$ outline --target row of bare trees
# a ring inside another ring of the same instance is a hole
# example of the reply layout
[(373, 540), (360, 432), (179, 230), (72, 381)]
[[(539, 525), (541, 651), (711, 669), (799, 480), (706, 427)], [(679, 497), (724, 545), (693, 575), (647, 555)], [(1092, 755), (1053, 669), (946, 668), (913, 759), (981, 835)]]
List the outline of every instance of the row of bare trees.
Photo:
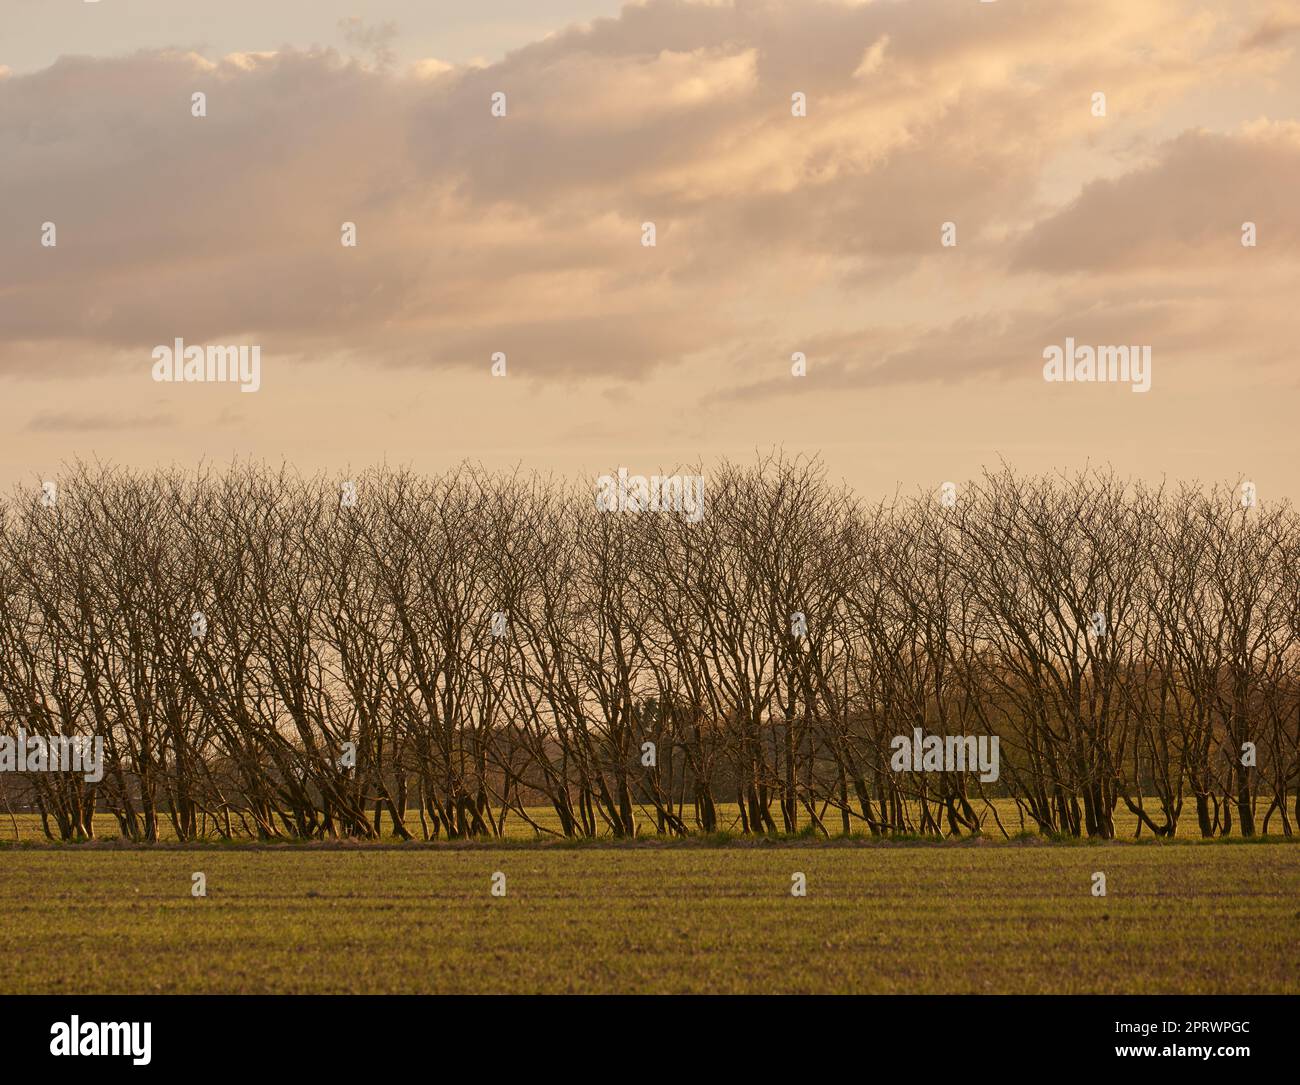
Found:
[[(53, 487), (20, 489), (0, 509), (0, 735), (95, 735), (104, 741), (103, 779), (52, 771), (0, 771), (0, 800), (13, 812), (36, 811), (51, 838), (87, 839), (109, 819), (128, 838), (456, 838), (500, 836), (510, 818), (569, 837), (698, 831), (967, 834), (1021, 830), (1111, 838), (1120, 809), (1136, 818), (1140, 831), (1169, 837), (1192, 819), (1199, 835), (1292, 833), (1300, 774), (1300, 524), (1291, 509), (1229, 487), (1132, 485), (1104, 472), (1030, 479), (1003, 468), (952, 492), (868, 504), (829, 482), (819, 462), (774, 456), (708, 470), (704, 516), (598, 511), (589, 485), (463, 466), (436, 478), (385, 468), (340, 481), (247, 464), (222, 471), (141, 473), (77, 464)], [(923, 734), (999, 736), (999, 776), (900, 769), (890, 762), (893, 738)]]

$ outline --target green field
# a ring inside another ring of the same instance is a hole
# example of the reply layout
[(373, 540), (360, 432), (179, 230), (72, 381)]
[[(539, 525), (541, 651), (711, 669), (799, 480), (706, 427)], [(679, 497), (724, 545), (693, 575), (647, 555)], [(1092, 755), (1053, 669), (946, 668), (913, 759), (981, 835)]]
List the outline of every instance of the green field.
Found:
[[(345, 847), (150, 849), (99, 847), (0, 850), (0, 913), (6, 917), (0, 992), (1043, 992), (1227, 993), (1300, 992), (1300, 847), (1280, 843), (1054, 846), (1045, 844), (831, 845), (760, 843), (723, 847), (650, 843), (618, 847)], [(207, 875), (207, 899), (190, 896), (193, 871)], [(1108, 896), (1091, 896), (1093, 871), (1106, 872)], [(506, 874), (506, 896), (493, 898), (489, 891), (494, 871)], [(807, 897), (790, 896), (791, 874), (807, 876)]]

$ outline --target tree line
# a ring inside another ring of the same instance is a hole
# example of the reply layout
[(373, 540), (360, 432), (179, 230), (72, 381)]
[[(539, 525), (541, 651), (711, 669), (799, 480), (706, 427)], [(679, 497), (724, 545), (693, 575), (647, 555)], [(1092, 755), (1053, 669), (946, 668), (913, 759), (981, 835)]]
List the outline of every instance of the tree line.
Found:
[[(1108, 471), (1027, 478), (1004, 466), (958, 487), (870, 502), (831, 481), (819, 460), (772, 455), (708, 468), (703, 516), (600, 511), (589, 484), (537, 474), (489, 472), (467, 464), (433, 477), (386, 467), (341, 480), (263, 465), (144, 471), (74, 463), (54, 485), (19, 487), (0, 507), (0, 734), (101, 736), (104, 776), (95, 783), (69, 772), (0, 771), (0, 798), (10, 811), (34, 811), (51, 839), (90, 839), (108, 823), (128, 839), (493, 838), (513, 819), (570, 838), (654, 832), (1012, 834), (1020, 829), (1110, 839), (1121, 808), (1154, 836), (1286, 833), (1300, 817), (1299, 523), (1288, 503), (1255, 501), (1253, 486), (1131, 483)], [(901, 771), (891, 764), (891, 742), (916, 730), (933, 736), (999, 736), (1000, 773)]]

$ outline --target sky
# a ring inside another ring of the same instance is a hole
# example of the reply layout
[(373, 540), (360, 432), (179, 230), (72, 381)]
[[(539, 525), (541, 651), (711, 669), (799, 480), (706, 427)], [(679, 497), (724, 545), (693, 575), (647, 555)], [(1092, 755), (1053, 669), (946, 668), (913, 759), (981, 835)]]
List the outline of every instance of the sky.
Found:
[[(870, 497), (935, 489), (1004, 462), (1031, 473), (1107, 464), (1136, 479), (1253, 480), (1260, 498), (1299, 498), (1300, 411), (1300, 19), (1291, 3), (1176, 0), (651, 1), (373, 2), (322, 0), (0, 0), (0, 484), (51, 478), (74, 457), (145, 467), (252, 458), (339, 474), (380, 462), (436, 472), (462, 461), (588, 476), (620, 466), (643, 473), (774, 449), (820, 455), (831, 475)], [(156, 349), (184, 345), (260, 348), (260, 385), (155, 380)], [(1045, 380), (1045, 357), (1067, 346), (1150, 350), (1149, 382)]]

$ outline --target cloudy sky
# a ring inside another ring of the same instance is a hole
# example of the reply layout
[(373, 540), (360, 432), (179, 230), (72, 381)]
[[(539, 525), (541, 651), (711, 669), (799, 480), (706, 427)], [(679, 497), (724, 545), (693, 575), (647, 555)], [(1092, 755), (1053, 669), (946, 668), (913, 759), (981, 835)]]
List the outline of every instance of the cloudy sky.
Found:
[[(334, 471), (384, 461), (433, 471), (463, 459), (589, 474), (624, 465), (634, 472), (772, 448), (821, 452), (832, 473), (869, 494), (933, 488), (1004, 460), (1030, 472), (1109, 462), (1132, 476), (1256, 481), (1260, 495), (1298, 496), (1300, 384), (1300, 14), (1274, 0), (916, 0), (912, 2), (503, 0), (0, 0), (0, 482), (47, 477), (76, 455), (145, 466), (249, 456)], [(154, 382), (152, 350), (179, 338), (188, 344), (261, 346), (262, 387)], [(1043, 350), (1070, 337), (1080, 344), (1150, 346), (1152, 388), (1044, 381)], [(342, 223), (356, 223), (357, 246), (341, 245)], [(507, 377), (491, 375), (493, 353), (506, 354)], [(792, 376), (793, 353), (807, 357), (807, 376)]]

